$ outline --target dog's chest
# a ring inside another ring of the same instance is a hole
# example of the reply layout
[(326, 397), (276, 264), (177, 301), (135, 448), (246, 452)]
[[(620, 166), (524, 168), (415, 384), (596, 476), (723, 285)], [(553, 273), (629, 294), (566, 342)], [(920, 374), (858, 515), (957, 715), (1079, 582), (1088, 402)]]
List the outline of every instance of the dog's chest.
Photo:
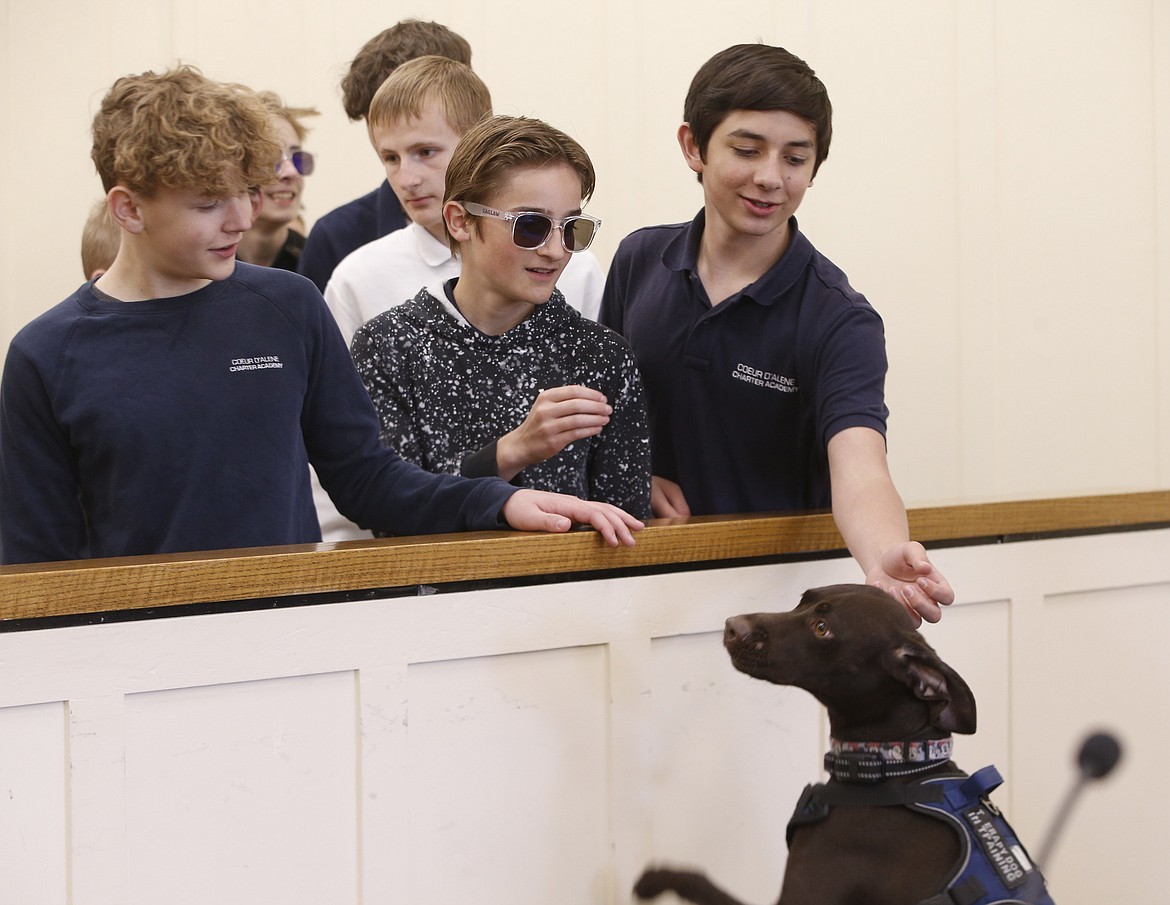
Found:
[(825, 819), (793, 829), (780, 905), (905, 905), (922, 901), (944, 888), (962, 851), (957, 835), (939, 820), (903, 807), (834, 808)]

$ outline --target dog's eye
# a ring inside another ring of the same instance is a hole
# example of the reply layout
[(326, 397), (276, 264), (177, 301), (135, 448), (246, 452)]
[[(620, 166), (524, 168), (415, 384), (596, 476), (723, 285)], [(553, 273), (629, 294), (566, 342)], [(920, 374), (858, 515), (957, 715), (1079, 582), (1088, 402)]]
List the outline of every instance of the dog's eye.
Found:
[(813, 624), (814, 631), (817, 636), (822, 638), (831, 637), (832, 633), (826, 621), (822, 620), (818, 620)]

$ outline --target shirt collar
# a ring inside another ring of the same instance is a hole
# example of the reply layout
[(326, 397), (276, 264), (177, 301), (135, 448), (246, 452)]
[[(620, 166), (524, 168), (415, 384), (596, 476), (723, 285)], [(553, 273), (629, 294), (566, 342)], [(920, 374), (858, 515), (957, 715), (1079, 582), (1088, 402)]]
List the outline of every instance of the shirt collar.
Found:
[(568, 308), (567, 303), (559, 288), (554, 288), (549, 300), (543, 304), (535, 306), (533, 312), (519, 324), (500, 336), (489, 336), (480, 331), (466, 319), (455, 303), (454, 290), (459, 277), (453, 277), (443, 282), (433, 284), (427, 287), (427, 291), (438, 303), (442, 310), (460, 326), (479, 336), (495, 341), (500, 341), (522, 335), (527, 331), (533, 331), (548, 318), (552, 316), (551, 312), (556, 308)]
[[(795, 217), (791, 217), (789, 221), (791, 232), (788, 245), (781, 257), (756, 281), (743, 289), (738, 297), (750, 298), (759, 304), (769, 306), (790, 289), (804, 271), (813, 253), (813, 248), (801, 231)], [(663, 253), (662, 262), (669, 270), (680, 273), (697, 274), (697, 260), (705, 223), (705, 210), (700, 210), (693, 220), (669, 243)]]
[(427, 266), (433, 269), (437, 268), (453, 260), (453, 255), (449, 246), (438, 240), (419, 224), (411, 222), (405, 228), (412, 231), (416, 248), (420, 257)]

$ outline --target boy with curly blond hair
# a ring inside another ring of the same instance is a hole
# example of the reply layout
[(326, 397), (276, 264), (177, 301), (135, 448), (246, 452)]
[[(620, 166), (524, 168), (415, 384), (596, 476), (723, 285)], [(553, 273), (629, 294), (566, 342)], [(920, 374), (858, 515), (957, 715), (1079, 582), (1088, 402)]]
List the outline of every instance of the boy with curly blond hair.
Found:
[(510, 487), (504, 482), (428, 474), (379, 444), (379, 422), (343, 341), (318, 291), (298, 274), (236, 262), (237, 245), (257, 209), (256, 188), (270, 181), (282, 156), (267, 110), (251, 90), (209, 80), (190, 67), (122, 78), (108, 92), (94, 121), (92, 155), (123, 238), (110, 270), (26, 326), (11, 342), (0, 387), (0, 561), (14, 563), (313, 542), (321, 539), (308, 482), (310, 462), (343, 514), (382, 533), (410, 534), (504, 527), (564, 531), (574, 519), (592, 524), (609, 543), (630, 543), (638, 521), (611, 506)]

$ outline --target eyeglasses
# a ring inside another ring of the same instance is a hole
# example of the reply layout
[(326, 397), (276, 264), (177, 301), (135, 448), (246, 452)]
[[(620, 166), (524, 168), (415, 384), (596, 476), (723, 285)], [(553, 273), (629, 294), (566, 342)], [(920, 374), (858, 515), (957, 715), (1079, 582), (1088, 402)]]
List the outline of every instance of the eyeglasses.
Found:
[(286, 160), (291, 162), (296, 171), (303, 176), (307, 176), (313, 173), (315, 166), (315, 160), (313, 154), (307, 151), (302, 150), (298, 150), (288, 154), (283, 155), (280, 160), (276, 165), (276, 171), (279, 175)]
[(601, 226), (601, 220), (587, 215), (573, 215), (557, 220), (544, 214), (533, 212), (501, 212), (473, 202), (462, 202), (463, 207), (474, 216), (484, 216), (512, 222), (512, 241), (517, 247), (533, 250), (541, 248), (547, 241), (554, 229), (560, 229), (562, 246), (570, 253), (587, 250)]

